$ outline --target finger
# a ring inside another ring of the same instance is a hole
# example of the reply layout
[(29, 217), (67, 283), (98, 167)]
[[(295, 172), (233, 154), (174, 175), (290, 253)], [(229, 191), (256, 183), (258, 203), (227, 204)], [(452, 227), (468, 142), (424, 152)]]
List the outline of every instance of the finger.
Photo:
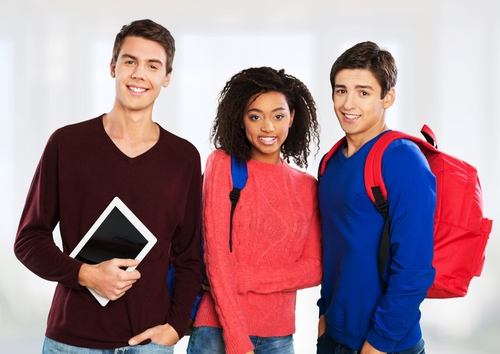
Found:
[(124, 259), (116, 258), (112, 260), (115, 265), (119, 267), (123, 267), (127, 268), (129, 267), (133, 267), (137, 266), (140, 262), (139, 260), (129, 259)]
[(151, 329), (149, 329), (137, 335), (130, 339), (128, 343), (132, 346), (135, 345), (139, 344), (144, 341), (151, 338), (152, 334), (151, 333)]
[(139, 272), (134, 270), (135, 271), (129, 272), (122, 272), (116, 275), (118, 276), (117, 280), (124, 283), (125, 284), (131, 284), (135, 283), (139, 278), (140, 280), (141, 275)]
[(133, 282), (132, 284), (128, 284), (120, 287), (115, 288), (112, 290), (112, 294), (108, 296), (112, 296), (113, 297), (109, 299), (111, 300), (115, 300), (123, 296), (133, 285)]
[(129, 285), (121, 287), (122, 288), (117, 288), (116, 290), (118, 294), (122, 294), (122, 295), (126, 292), (131, 288), (133, 284), (129, 284)]

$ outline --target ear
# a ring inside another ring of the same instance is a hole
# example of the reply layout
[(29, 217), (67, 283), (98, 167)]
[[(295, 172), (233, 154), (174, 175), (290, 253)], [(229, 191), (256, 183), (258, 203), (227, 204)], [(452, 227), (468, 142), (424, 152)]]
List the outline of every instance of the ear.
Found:
[(163, 81), (162, 85), (165, 89), (169, 84), (171, 79), (171, 76), (172, 72), (168, 73), (165, 77)]
[(289, 127), (290, 129), (292, 125), (294, 120), (295, 110), (292, 110), (290, 114), (290, 118)]
[(384, 98), (382, 99), (383, 101), (383, 107), (384, 109), (388, 109), (390, 107), (394, 104), (396, 98), (396, 94), (395, 87), (392, 87), (386, 94)]
[(113, 60), (111, 60), (110, 65), (110, 73), (112, 78), (115, 78), (116, 74), (115, 75), (116, 65)]

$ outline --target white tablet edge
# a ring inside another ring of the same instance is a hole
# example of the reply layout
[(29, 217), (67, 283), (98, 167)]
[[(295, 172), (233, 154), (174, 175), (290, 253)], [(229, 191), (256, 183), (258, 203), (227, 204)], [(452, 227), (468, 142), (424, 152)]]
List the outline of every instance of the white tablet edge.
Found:
[[(116, 206), (122, 213), (142, 235), (146, 238), (148, 242), (135, 259), (141, 261), (154, 245), (157, 241), (156, 237), (152, 234), (149, 230), (121, 200), (120, 198), (116, 196), (107, 207), (96, 221), (71, 253), (70, 257), (74, 258), (80, 251), (92, 236), (109, 214)], [(88, 287), (88, 289), (102, 306), (105, 306), (109, 301), (109, 299), (99, 295), (92, 289)], [(128, 267), (125, 271), (132, 271), (137, 267)]]

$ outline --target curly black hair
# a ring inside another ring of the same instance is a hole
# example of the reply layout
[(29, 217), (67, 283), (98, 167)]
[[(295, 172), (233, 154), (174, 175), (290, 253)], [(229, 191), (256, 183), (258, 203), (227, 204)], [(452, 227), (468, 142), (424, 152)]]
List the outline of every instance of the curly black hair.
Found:
[(290, 111), (295, 110), (294, 120), (287, 137), (281, 148), (283, 159), (289, 163), (291, 158), (298, 167), (308, 167), (307, 158), (310, 153), (310, 143), (312, 139), (318, 150), (320, 140), (315, 101), (305, 84), (293, 76), (286, 74), (283, 69), (278, 71), (269, 67), (247, 68), (234, 75), (225, 85), (219, 96), (217, 112), (210, 135), (210, 139), (216, 148), (221, 148), (228, 153), (246, 161), (251, 158), (251, 145), (246, 136), (245, 132), (242, 128), (245, 109), (252, 97), (257, 94), (271, 92), (278, 92), (284, 95), (289, 106)]

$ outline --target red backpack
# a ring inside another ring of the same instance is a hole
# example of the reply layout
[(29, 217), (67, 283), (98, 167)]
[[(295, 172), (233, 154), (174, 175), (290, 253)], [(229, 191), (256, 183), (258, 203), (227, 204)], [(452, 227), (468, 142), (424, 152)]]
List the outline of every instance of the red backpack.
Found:
[[(433, 265), (436, 270), (436, 276), (433, 284), (428, 291), (426, 298), (444, 298), (461, 297), (466, 295), (472, 277), (480, 275), (484, 264), (486, 244), (492, 229), (492, 220), (483, 217), (482, 204), (482, 192), (476, 168), (459, 159), (437, 150), (437, 141), (434, 134), (430, 128), (424, 125), (421, 131), (427, 141), (396, 131), (390, 131), (381, 136), (371, 149), (366, 159), (364, 171), (364, 181), (367, 194), (387, 220), (388, 209), (387, 198), (387, 191), (382, 176), (382, 155), (389, 144), (395, 140), (403, 138), (413, 141), (420, 149), (425, 156), (436, 179), (437, 187), (437, 199), (434, 228), (434, 254)], [(390, 244), (389, 223), (386, 222), (381, 242), (379, 254), (379, 271), (382, 276), (386, 262)], [(345, 138), (341, 138), (324, 157), (320, 166), (319, 177), (324, 173), (328, 159), (343, 145)]]

